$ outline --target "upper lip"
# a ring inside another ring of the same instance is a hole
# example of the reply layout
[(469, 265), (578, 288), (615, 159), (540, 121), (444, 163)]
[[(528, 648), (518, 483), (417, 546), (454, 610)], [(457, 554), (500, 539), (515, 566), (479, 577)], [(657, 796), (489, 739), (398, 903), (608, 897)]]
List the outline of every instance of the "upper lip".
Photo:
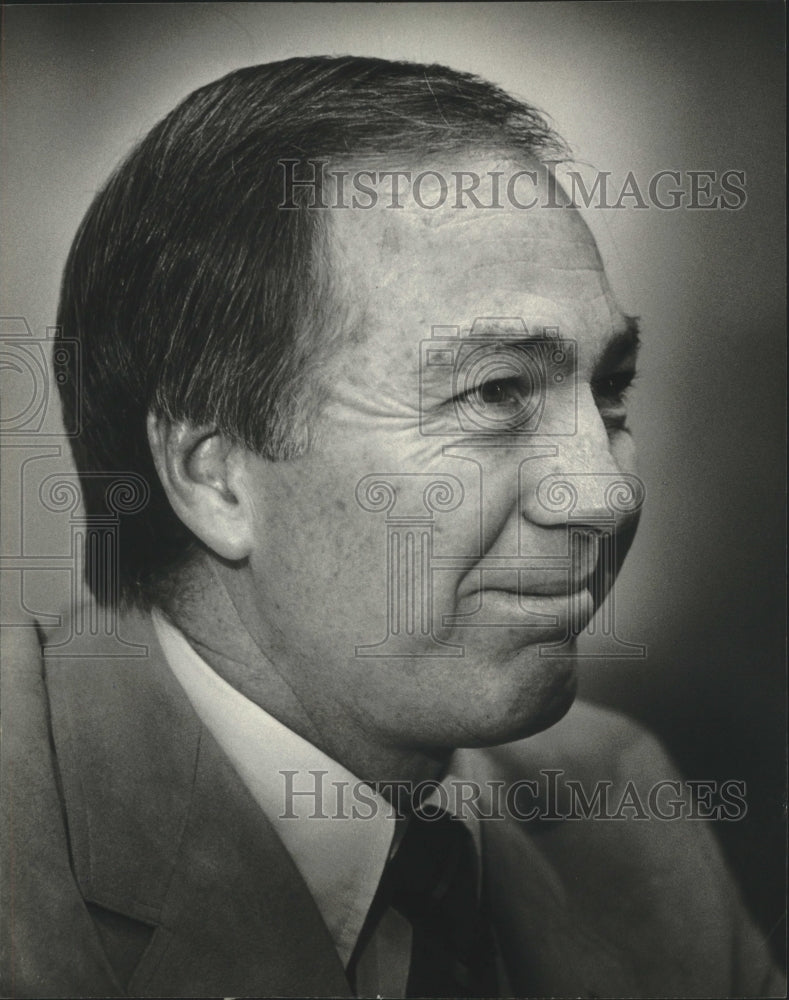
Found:
[(524, 597), (565, 597), (582, 592), (590, 588), (592, 573), (582, 578), (569, 579), (565, 576), (561, 581), (544, 579), (520, 589), (513, 588), (511, 584), (506, 586), (496, 586), (486, 582), (478, 589), (482, 591), (498, 591)]
[(518, 559), (513, 559), (511, 568), (491, 559), (490, 569), (482, 559), (468, 575), (464, 589), (468, 594), (480, 591), (499, 591), (525, 597), (569, 596), (588, 589), (592, 590), (599, 585), (597, 556), (598, 552), (589, 553), (587, 559), (574, 561), (572, 568), (558, 568), (554, 565), (541, 570), (536, 562), (523, 559), (521, 566)]

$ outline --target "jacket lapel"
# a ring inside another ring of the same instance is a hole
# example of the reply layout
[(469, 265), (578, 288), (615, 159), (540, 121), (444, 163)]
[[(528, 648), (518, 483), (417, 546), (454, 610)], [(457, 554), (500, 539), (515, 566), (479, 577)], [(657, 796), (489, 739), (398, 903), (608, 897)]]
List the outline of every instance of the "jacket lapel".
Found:
[[(564, 996), (585, 997), (634, 995), (635, 983), (618, 950), (598, 934), (587, 912), (574, 900), (573, 885), (566, 885), (550, 861), (541, 839), (551, 836), (550, 823), (524, 824), (510, 815), (481, 821), (481, 834), (484, 894), (496, 929), (501, 956), (512, 993), (519, 996)], [(530, 748), (530, 740), (489, 750), (460, 750), (453, 757), (454, 770), (483, 790), (513, 785), (524, 778), (535, 778), (551, 759), (543, 759)], [(493, 802), (483, 796), (478, 805), (488, 816), (494, 812)]]
[(348, 983), (328, 932), (301, 877), (273, 829), (210, 734), (204, 729), (165, 662), (148, 616), (137, 616), (124, 623), (124, 634), (149, 647), (147, 657), (104, 659), (100, 640), (87, 640), (82, 657), (48, 661), (47, 678), (76, 878), (86, 900), (157, 928), (126, 989), (129, 995), (167, 996), (246, 995), (350, 995)]
[(517, 822), (489, 823), (484, 832), (486, 892), (495, 921), (503, 960), (514, 994), (521, 996), (563, 996), (584, 997), (637, 995), (636, 984), (626, 970), (616, 949), (597, 933), (558, 880), (556, 873), (544, 858), (535, 842)]

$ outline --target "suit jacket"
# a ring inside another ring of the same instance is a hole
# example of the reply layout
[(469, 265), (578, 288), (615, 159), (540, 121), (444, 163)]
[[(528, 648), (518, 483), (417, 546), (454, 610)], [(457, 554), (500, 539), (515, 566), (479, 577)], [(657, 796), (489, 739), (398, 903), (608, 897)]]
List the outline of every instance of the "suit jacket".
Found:
[[(68, 657), (41, 657), (30, 632), (18, 629), (6, 637), (3, 708), (3, 996), (349, 996), (349, 987), (329, 934), (294, 864), (218, 745), (200, 722), (165, 662), (148, 615), (131, 615), (122, 624), (121, 634), (148, 647), (147, 657), (117, 657), (117, 644), (92, 636)], [(656, 821), (507, 821), (483, 822), (483, 878), (513, 990), (519, 996), (601, 997), (784, 996), (761, 937), (746, 915), (705, 823)], [(633, 724), (610, 712), (578, 705), (552, 730), (521, 742), (485, 751), (461, 752), (464, 776), (510, 782), (534, 776), (543, 768), (561, 769), (585, 783), (634, 780), (641, 790), (673, 773), (658, 745)]]

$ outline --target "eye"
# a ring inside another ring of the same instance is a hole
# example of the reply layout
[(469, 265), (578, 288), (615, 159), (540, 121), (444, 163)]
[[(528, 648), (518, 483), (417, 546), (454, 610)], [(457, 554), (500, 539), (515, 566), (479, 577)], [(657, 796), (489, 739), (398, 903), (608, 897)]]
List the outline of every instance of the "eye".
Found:
[(610, 436), (618, 431), (627, 432), (627, 419), (626, 396), (636, 377), (635, 369), (628, 369), (599, 376), (592, 381), (592, 389), (594, 400)]
[(636, 377), (635, 369), (628, 369), (599, 376), (592, 381), (592, 389), (595, 400), (598, 404), (614, 404), (614, 406), (620, 406), (624, 403), (627, 391), (632, 385)]
[(467, 397), (475, 397), (477, 402), (483, 405), (500, 406), (511, 404), (520, 404), (522, 393), (518, 380), (513, 378), (500, 378), (489, 380), (468, 391)]

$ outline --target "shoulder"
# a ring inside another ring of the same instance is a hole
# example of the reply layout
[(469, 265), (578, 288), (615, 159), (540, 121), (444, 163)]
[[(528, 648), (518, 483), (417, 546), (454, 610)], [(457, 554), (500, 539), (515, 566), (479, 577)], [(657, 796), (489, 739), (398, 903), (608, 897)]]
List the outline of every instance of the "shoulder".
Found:
[(2, 639), (3, 716), (0, 791), (3, 849), (2, 943), (4, 976), (2, 995), (34, 996), (49, 995), (116, 995), (123, 990), (94, 921), (97, 905), (113, 911), (115, 950), (128, 948), (130, 925), (136, 930), (156, 916), (173, 869), (175, 848), (188, 806), (199, 737), (199, 723), (165, 664), (148, 615), (128, 612), (97, 627), (101, 613), (94, 608), (63, 615), (59, 628), (45, 631), (36, 625), (5, 630)]
[(616, 782), (627, 778), (676, 777), (677, 771), (658, 739), (636, 721), (614, 710), (578, 701), (560, 721), (548, 729), (525, 739), (483, 751), (495, 767), (508, 777), (514, 778), (546, 769), (561, 770), (570, 778), (581, 780), (610, 780)]
[[(51, 716), (42, 655), (40, 630), (33, 623), (29, 626), (4, 629), (0, 639), (2, 650), (2, 696), (3, 714), (0, 783), (0, 812), (2, 852), (2, 907), (4, 919), (0, 922), (3, 978), (1, 988), (3, 996), (41, 996), (56, 987), (62, 995), (117, 995), (118, 986), (107, 966), (97, 942), (73, 873), (59, 780), (58, 762), (52, 739)], [(45, 936), (40, 932), (43, 921), (51, 931)]]
[(711, 829), (697, 809), (692, 790), (658, 739), (641, 725), (616, 711), (578, 702), (557, 725), (530, 738), (486, 751), (488, 773), (504, 782), (504, 789), (528, 786), (526, 791), (506, 799), (512, 819), (517, 820), (551, 855), (565, 862), (582, 847), (585, 868), (591, 878), (606, 877), (615, 871), (630, 884), (662, 881), (664, 886), (690, 872), (708, 872), (714, 881), (724, 870)]
[[(733, 818), (699, 809), (691, 788), (658, 740), (642, 726), (617, 712), (578, 702), (552, 729), (512, 744), (474, 752), (485, 765), (476, 773), (502, 782), (506, 815), (497, 839), (506, 841), (505, 828), (527, 862), (530, 880), (543, 865), (572, 920), (620, 955), (656, 993), (666, 995), (779, 995), (764, 940), (749, 917), (715, 838), (713, 820)], [(523, 788), (523, 795), (506, 795), (513, 788)], [(510, 881), (522, 877), (513, 868)]]
[[(16, 840), (42, 845), (42, 837), (66, 845), (68, 867), (81, 891), (90, 895), (94, 881), (114, 865), (113, 855), (143, 820), (163, 820), (171, 814), (173, 789), (190, 782), (200, 726), (162, 657), (149, 616), (132, 612), (118, 617), (109, 628), (95, 628), (97, 618), (79, 608), (73, 615), (63, 614), (61, 627), (47, 631), (37, 626), (4, 630), (2, 677), (3, 701), (2, 757), (6, 765), (1, 789), (4, 808), (13, 819)], [(31, 820), (38, 810), (39, 822)]]

